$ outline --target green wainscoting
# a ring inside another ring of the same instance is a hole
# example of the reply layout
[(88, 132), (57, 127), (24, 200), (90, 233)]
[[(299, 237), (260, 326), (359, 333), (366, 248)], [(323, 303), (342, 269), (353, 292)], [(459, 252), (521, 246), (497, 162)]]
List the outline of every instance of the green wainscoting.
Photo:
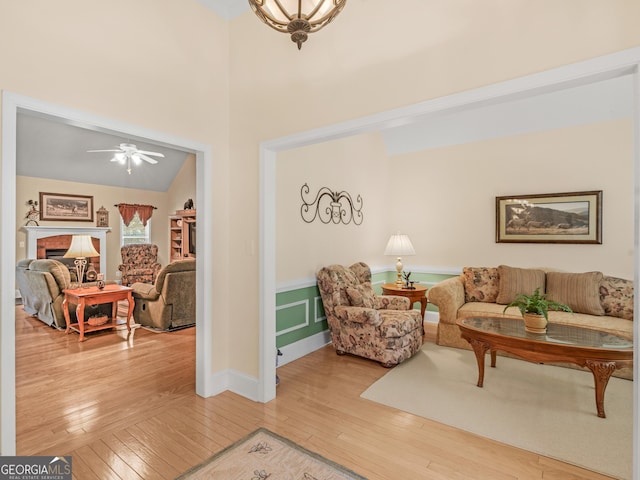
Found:
[(317, 286), (310, 286), (277, 293), (276, 298), (276, 346), (279, 348), (299, 341), (328, 329), (320, 295)]
[[(280, 348), (293, 344), (328, 330), (327, 324), (319, 291), (316, 285), (308, 286), (308, 281), (306, 286), (292, 287), (288, 290), (278, 292), (276, 296), (276, 346)], [(430, 286), (452, 276), (447, 274), (421, 273), (413, 272), (411, 278), (419, 283)], [(372, 283), (377, 294), (381, 294), (381, 284), (386, 283), (394, 283), (396, 279), (396, 271), (386, 271), (372, 274)], [(437, 308), (429, 303), (427, 311), (437, 312)], [(414, 308), (419, 310), (419, 304), (415, 303)]]

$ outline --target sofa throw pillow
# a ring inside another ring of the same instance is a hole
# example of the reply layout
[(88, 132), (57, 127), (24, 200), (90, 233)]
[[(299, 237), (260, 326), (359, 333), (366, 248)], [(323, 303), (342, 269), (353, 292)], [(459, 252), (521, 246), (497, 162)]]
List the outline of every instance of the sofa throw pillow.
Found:
[(499, 292), (496, 299), (496, 303), (505, 305), (511, 303), (519, 293), (528, 295), (533, 294), (536, 288), (540, 288), (541, 293), (545, 293), (545, 274), (544, 270), (534, 269), (517, 268), (504, 265), (498, 266), (499, 286)]
[(349, 297), (350, 305), (353, 306), (368, 308), (374, 308), (375, 302), (375, 293), (370, 283), (363, 283), (348, 287), (346, 289), (347, 296)]
[(600, 302), (603, 307), (605, 315), (632, 320), (633, 320), (634, 304), (634, 285), (632, 281), (614, 277), (603, 275), (601, 282), (600, 280), (599, 290)]
[(600, 302), (600, 294), (599, 289), (603, 274), (599, 272), (573, 273), (558, 272), (547, 272), (547, 279), (546, 288), (547, 298), (568, 305), (575, 313), (580, 313), (600, 316), (604, 314), (604, 310)]
[(482, 302), (495, 303), (499, 290), (499, 277), (497, 268), (479, 267), (465, 267), (463, 270), (465, 294), (465, 302)]

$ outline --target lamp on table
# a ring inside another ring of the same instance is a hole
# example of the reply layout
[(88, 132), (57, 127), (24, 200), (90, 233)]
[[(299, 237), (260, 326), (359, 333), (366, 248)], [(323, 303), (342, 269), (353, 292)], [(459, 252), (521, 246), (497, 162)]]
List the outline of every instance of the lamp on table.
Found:
[(397, 257), (397, 261), (396, 265), (397, 275), (396, 286), (401, 289), (403, 284), (402, 279), (402, 274), (403, 266), (401, 257), (408, 255), (415, 255), (415, 250), (407, 234), (398, 233), (391, 236), (387, 244), (384, 255), (392, 255)]
[(101, 255), (94, 248), (90, 235), (73, 235), (70, 247), (63, 257), (66, 258), (75, 258), (74, 262), (76, 269), (77, 280), (80, 288), (83, 287), (83, 282), (85, 270), (87, 263), (87, 257), (95, 257)]

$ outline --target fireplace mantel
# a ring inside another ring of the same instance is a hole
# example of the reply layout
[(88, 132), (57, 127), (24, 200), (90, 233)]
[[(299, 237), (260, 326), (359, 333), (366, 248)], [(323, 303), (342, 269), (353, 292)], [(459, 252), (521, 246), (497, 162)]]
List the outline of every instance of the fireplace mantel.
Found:
[(37, 243), (38, 239), (61, 235), (87, 234), (92, 237), (97, 238), (100, 242), (100, 272), (107, 272), (107, 267), (106, 258), (107, 254), (106, 243), (106, 235), (111, 229), (108, 227), (66, 227), (44, 226), (23, 226), (22, 229), (27, 233), (26, 250), (27, 258), (37, 258)]

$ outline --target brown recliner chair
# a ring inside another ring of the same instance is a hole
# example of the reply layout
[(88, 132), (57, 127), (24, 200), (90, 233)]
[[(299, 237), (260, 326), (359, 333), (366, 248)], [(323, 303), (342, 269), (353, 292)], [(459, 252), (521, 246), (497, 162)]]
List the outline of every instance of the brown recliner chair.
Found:
[(174, 262), (161, 269), (157, 276), (155, 284), (135, 283), (131, 286), (135, 304), (133, 314), (134, 319), (139, 324), (161, 330), (173, 330), (195, 325), (196, 311), (196, 259), (188, 259)]
[(137, 282), (150, 283), (154, 283), (157, 275), (162, 266), (157, 262), (158, 247), (154, 244), (129, 244), (121, 247), (122, 264), (118, 267), (122, 274), (122, 285), (129, 286)]
[[(24, 259), (19, 261), (16, 267), (16, 277), (23, 305), (24, 311), (40, 320), (46, 324), (59, 329), (66, 329), (66, 322), (63, 312), (64, 289), (70, 288), (75, 280), (75, 275), (72, 277), (67, 266), (57, 260), (49, 259)], [(112, 312), (112, 305), (111, 303), (85, 307), (85, 320), (91, 316), (99, 313), (111, 316)], [(69, 307), (71, 318), (75, 318), (76, 305), (70, 302)], [(92, 282), (85, 285), (94, 285)]]

